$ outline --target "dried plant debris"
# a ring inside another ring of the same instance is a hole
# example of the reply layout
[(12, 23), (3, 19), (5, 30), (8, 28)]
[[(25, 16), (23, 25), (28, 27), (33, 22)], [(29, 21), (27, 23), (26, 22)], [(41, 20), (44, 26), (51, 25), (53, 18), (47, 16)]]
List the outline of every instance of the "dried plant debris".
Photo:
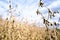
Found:
[[(0, 40), (57, 40), (58, 36), (56, 35), (60, 34), (60, 33), (58, 33), (57, 29), (47, 29), (49, 28), (45, 29), (47, 28), (45, 27), (36, 26), (35, 24), (31, 24), (34, 26), (31, 26), (31, 25), (27, 23), (27, 20), (26, 23), (20, 23), (16, 21), (13, 17), (14, 16), (12, 15), (8, 15), (11, 16), (12, 16), (12, 17), (9, 18), (13, 20), (8, 20), (8, 18), (5, 19), (7, 20), (5, 20), (1, 18), (0, 19)], [(53, 26), (53, 25), (54, 23), (55, 27), (57, 24), (55, 21), (52, 25), (52, 23), (50, 23), (47, 18), (47, 21), (45, 18), (39, 10), (37, 9), (36, 13), (38, 14), (36, 15), (40, 14), (41, 14), (41, 15), (43, 18), (43, 23), (46, 25), (48, 26), (46, 27)], [(56, 16), (53, 14), (56, 13), (56, 12), (52, 12), (48, 7), (48, 12), (50, 17), (54, 16), (52, 17)], [(9, 8), (9, 13), (13, 14), (12, 13), (12, 12), (11, 8), (12, 8), (11, 4), (11, 0), (9, 0), (9, 4), (10, 2), (9, 6), (10, 10)], [(45, 4), (41, 1), (43, 0), (40, 0), (39, 6), (43, 7), (44, 5)], [(17, 8), (17, 5), (16, 6)], [(59, 12), (57, 12), (57, 13), (58, 13)], [(49, 31), (46, 31), (47, 30)], [(60, 37), (59, 36), (59, 38), (60, 38)]]
[[(48, 39), (52, 39), (53, 40), (53, 39), (55, 40), (54, 38), (55, 38), (56, 36), (55, 36), (55, 31), (53, 32), (53, 29), (50, 29), (47, 34), (46, 28), (43, 27), (31, 26), (30, 24), (23, 24), (21, 23), (21, 24), (19, 22), (13, 20), (13, 23), (9, 21), (6, 20), (1, 21), (3, 25), (1, 26), (1, 24), (0, 24), (0, 40), (48, 40)], [(34, 25), (34, 24), (31, 24)], [(7, 23), (8, 22), (8, 24)], [(13, 25), (13, 26), (12, 25)], [(49, 36), (49, 37), (48, 36)], [(47, 38), (48, 37), (48, 38)], [(54, 37), (54, 38), (53, 38)]]
[(43, 4), (42, 0), (40, 0), (39, 5), (39, 6), (43, 7), (44, 3)]
[(41, 14), (39, 10), (37, 8), (36, 14), (37, 12), (37, 15)]
[(55, 27), (57, 24), (55, 21), (54, 23)]

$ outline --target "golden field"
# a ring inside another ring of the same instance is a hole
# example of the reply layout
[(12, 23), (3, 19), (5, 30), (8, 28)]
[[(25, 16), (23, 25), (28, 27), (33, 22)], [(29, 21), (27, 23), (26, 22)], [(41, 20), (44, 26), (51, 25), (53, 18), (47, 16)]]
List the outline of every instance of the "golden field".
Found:
[[(32, 24), (33, 25), (30, 25), (26, 23), (20, 23), (16, 21), (11, 21), (0, 19), (0, 40), (48, 40), (50, 39), (47, 39), (47, 32), (45, 27), (39, 27)], [(53, 33), (51, 29), (49, 32), (50, 35), (54, 35), (54, 31)], [(53, 39), (54, 37), (51, 39), (50, 40), (55, 40)], [(58, 38), (60, 38), (59, 36), (58, 34)]]

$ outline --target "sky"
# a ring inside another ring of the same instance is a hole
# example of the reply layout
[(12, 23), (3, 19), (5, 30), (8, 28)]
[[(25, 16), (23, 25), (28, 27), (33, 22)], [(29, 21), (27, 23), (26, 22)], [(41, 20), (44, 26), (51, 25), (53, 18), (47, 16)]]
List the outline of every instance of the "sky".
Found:
[[(28, 20), (30, 22), (28, 23), (34, 22), (38, 24), (42, 24), (42, 20), (41, 17), (42, 19), (41, 15), (37, 15), (36, 12), (37, 9), (39, 8), (39, 9), (47, 19), (47, 13), (48, 13), (46, 8), (45, 7), (41, 8), (38, 7), (39, 3), (39, 0), (11, 0), (12, 3), (11, 3), (13, 10), (16, 9), (16, 11), (13, 11), (13, 14), (16, 18), (17, 19), (20, 21), (22, 21)], [(8, 17), (9, 17), (9, 11), (8, 13), (9, 5), (9, 0), (0, 0), (0, 17), (1, 15), (4, 19)], [(45, 6), (55, 11), (58, 10), (60, 11), (60, 0), (41, 0), (43, 1)], [(60, 17), (60, 15), (57, 14), (56, 17), (49, 21), (55, 20), (55, 21), (59, 20), (56, 18)], [(16, 6), (17, 4), (17, 8)], [(20, 13), (19, 14), (19, 12), (20, 12)], [(58, 15), (58, 16), (57, 17), (57, 15)], [(22, 19), (23, 19), (24, 20), (22, 20)]]

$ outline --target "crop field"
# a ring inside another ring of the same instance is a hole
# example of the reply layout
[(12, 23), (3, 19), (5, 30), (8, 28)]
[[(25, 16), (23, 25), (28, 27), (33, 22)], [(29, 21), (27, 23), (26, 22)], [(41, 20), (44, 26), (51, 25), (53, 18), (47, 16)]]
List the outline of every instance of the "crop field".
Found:
[[(51, 0), (47, 1), (47, 0), (45, 1), (46, 0), (38, 0), (40, 1), (36, 0), (31, 1), (33, 0), (30, 1), (28, 0), (21, 1), (23, 0), (17, 0), (19, 1), (15, 0), (1, 0), (0, 3), (0, 40), (60, 40), (60, 29), (57, 28), (60, 28), (60, 11), (59, 7), (60, 9), (59, 4), (60, 3), (59, 0), (55, 1), (49, 1)], [(46, 4), (46, 1), (48, 2)]]
[[(32, 26), (28, 24), (23, 24), (15, 21), (13, 22), (1, 19), (0, 20), (0, 40), (50, 40), (48, 39), (46, 39), (47, 34), (46, 29), (45, 27), (40, 27), (34, 26), (32, 23)], [(51, 28), (50, 30), (49, 33), (51, 36), (53, 34), (54, 36), (54, 31), (53, 33)], [(60, 35), (57, 35), (57, 36), (59, 39), (60, 40)], [(56, 31), (60, 32), (59, 30)], [(55, 39), (50, 39), (52, 40), (53, 40)], [(52, 38), (54, 38), (53, 36)]]

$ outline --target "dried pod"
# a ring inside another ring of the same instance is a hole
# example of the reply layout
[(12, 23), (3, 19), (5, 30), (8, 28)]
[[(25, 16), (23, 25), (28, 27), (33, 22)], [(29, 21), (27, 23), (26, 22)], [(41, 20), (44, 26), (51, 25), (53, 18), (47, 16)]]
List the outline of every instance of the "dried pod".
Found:
[(51, 23), (47, 20), (46, 19), (47, 23)]
[(43, 23), (45, 23), (45, 19), (43, 19)]
[(53, 25), (51, 24), (50, 24), (51, 26)]
[(48, 27), (50, 22), (47, 20), (43, 19), (43, 23), (46, 24), (47, 24)]
[(43, 7), (43, 4), (45, 3), (40, 2), (40, 6)]
[(13, 24), (15, 22), (13, 19)]
[(52, 17), (52, 12), (48, 7), (48, 12), (51, 19)]
[(48, 13), (51, 13), (52, 14), (51, 10), (48, 8)]
[(39, 12), (38, 8), (36, 12), (37, 14), (37, 15), (41, 13)]
[(40, 0), (39, 6), (43, 7), (44, 3), (43, 4), (42, 0)]
[(57, 24), (55, 21), (54, 23), (55, 27)]
[(51, 37), (53, 40), (55, 40), (55, 38), (52, 34)]
[(49, 27), (49, 23), (51, 23), (47, 20), (45, 20), (45, 22)]

